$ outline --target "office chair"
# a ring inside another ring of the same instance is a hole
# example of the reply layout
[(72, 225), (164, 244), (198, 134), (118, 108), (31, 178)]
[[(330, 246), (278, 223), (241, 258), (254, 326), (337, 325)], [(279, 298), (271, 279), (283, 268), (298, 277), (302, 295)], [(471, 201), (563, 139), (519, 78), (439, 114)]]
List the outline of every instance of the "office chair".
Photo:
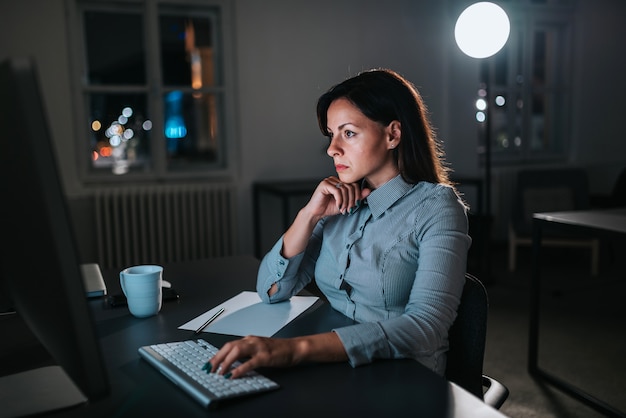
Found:
[[(532, 214), (540, 212), (552, 212), (590, 209), (590, 197), (587, 172), (580, 168), (566, 168), (564, 169), (549, 169), (523, 170), (518, 173), (516, 188), (514, 193), (511, 218), (509, 224), (509, 235), (508, 239), (509, 253), (509, 271), (516, 271), (517, 247), (521, 245), (532, 246)], [(562, 247), (576, 247), (589, 248), (591, 252), (591, 273), (594, 277), (598, 274), (599, 252), (599, 240), (569, 236), (565, 233), (555, 234), (544, 234), (542, 241), (542, 246)]]
[(449, 347), (445, 377), (481, 399), (487, 404), (495, 408), (499, 409), (508, 397), (509, 391), (507, 387), (492, 377), (483, 374), (483, 363), (486, 339), (488, 304), (488, 296), (485, 288), (479, 280), (468, 272), (456, 319), (449, 331)]

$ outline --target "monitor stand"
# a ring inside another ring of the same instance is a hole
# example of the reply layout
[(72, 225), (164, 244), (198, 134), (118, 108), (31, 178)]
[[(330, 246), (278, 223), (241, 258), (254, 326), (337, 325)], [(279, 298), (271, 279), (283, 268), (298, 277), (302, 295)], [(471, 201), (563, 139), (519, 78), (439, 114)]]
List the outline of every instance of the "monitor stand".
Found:
[(0, 377), (0, 418), (30, 415), (76, 406), (85, 403), (87, 399), (60, 366), (53, 365), (34, 369), (6, 376)]

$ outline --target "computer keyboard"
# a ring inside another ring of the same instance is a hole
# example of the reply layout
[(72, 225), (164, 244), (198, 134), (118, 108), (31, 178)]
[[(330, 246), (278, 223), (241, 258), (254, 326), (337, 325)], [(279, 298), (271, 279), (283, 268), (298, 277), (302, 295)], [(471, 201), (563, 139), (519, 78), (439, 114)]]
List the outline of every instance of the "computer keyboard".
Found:
[(223, 400), (277, 389), (279, 385), (270, 379), (254, 371), (235, 379), (230, 379), (216, 373), (207, 373), (203, 368), (207, 361), (217, 352), (217, 348), (204, 340), (198, 339), (176, 342), (172, 342), (140, 347), (138, 351), (141, 356), (201, 404), (206, 407), (215, 406), (219, 401)]

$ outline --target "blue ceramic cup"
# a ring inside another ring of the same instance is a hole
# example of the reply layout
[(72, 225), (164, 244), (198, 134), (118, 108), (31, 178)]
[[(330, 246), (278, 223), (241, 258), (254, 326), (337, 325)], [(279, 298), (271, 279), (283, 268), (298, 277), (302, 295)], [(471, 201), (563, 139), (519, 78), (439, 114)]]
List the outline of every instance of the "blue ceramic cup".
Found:
[(137, 265), (139, 266), (128, 267), (120, 272), (120, 282), (123, 292), (126, 296), (130, 312), (136, 317), (143, 318), (155, 315), (160, 311), (162, 303), (162, 277), (163, 267), (155, 265)]

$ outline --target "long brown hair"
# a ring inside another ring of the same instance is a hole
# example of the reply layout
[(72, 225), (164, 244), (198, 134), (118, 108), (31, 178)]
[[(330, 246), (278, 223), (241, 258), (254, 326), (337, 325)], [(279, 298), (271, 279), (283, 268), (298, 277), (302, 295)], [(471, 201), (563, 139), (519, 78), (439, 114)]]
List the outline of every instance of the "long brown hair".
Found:
[(427, 109), (420, 94), (414, 85), (396, 72), (388, 69), (376, 69), (363, 72), (334, 86), (319, 98), (317, 105), (317, 115), (319, 127), (324, 136), (329, 136), (327, 129), (327, 111), (332, 102), (339, 98), (346, 98), (357, 107), (367, 117), (385, 126), (397, 119), (401, 125), (401, 140), (399, 146), (393, 150), (400, 173), (405, 181), (413, 184), (424, 181), (451, 185), (448, 168), (445, 164), (444, 155), (440, 144), (429, 121)]

